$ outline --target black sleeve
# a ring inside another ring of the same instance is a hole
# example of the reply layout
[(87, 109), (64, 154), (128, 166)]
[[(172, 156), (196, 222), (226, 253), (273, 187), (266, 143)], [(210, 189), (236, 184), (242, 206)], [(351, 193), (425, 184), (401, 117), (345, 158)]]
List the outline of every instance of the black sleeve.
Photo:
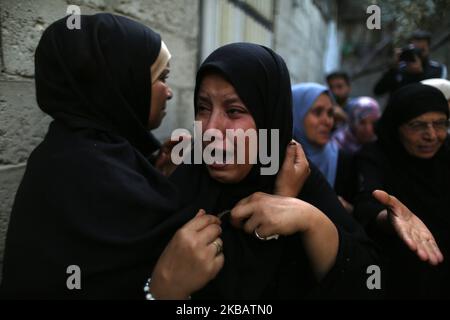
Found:
[(364, 298), (378, 296), (380, 292), (374, 292), (368, 289), (366, 283), (368, 277), (367, 272), (367, 268), (372, 265), (379, 265), (380, 262), (377, 248), (372, 241), (368, 238), (363, 229), (346, 211), (342, 206), (331, 187), (317, 168), (311, 165), (311, 173), (299, 198), (310, 203), (325, 213), (336, 226), (339, 234), (339, 247), (335, 265), (322, 282), (320, 288), (319, 293), (321, 297), (338, 298)]
[(381, 95), (395, 91), (399, 86), (399, 84), (396, 78), (398, 74), (398, 70), (394, 68), (392, 68), (385, 72), (382, 77), (376, 84), (374, 88), (374, 94), (377, 95)]
[[(92, 299), (144, 299), (143, 286), (147, 278), (151, 276), (153, 266), (172, 234), (182, 224), (170, 218), (178, 207), (171, 185), (129, 146), (102, 146), (99, 141), (90, 148), (77, 149), (72, 143), (73, 151), (54, 153), (49, 159), (47, 151), (34, 153), (30, 159), (26, 173), (19, 190), (11, 217), (11, 222), (7, 240), (2, 288), (5, 296), (9, 298)], [(81, 290), (69, 290), (66, 284), (69, 275), (65, 272), (70, 265), (79, 265)], [(29, 280), (30, 265), (36, 277)]]
[(358, 173), (358, 192), (355, 198), (355, 203), (354, 216), (368, 231), (373, 228), (377, 215), (386, 208), (376, 200), (372, 195), (373, 191), (378, 190), (385, 190), (385, 174), (382, 169), (384, 161), (383, 158), (375, 144), (363, 148), (356, 158), (356, 162)]
[(340, 150), (339, 152), (337, 170), (336, 179), (334, 188), (337, 195), (343, 197), (347, 201), (352, 204), (353, 204), (357, 189), (357, 173), (355, 163), (355, 158), (353, 154)]

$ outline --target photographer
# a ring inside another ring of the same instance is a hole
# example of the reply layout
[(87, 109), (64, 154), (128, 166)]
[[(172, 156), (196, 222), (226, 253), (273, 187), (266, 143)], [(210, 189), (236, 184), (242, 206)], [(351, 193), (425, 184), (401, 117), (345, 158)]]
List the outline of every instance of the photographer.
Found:
[(429, 59), (431, 38), (431, 34), (424, 31), (415, 31), (410, 38), (410, 44), (406, 47), (402, 49), (396, 49), (395, 56), (395, 63), (393, 67), (388, 70), (378, 82), (373, 90), (376, 95), (381, 95), (387, 93), (391, 93), (404, 86), (413, 83), (419, 82), (426, 79), (435, 78), (447, 79), (447, 70), (446, 66), (435, 61)]

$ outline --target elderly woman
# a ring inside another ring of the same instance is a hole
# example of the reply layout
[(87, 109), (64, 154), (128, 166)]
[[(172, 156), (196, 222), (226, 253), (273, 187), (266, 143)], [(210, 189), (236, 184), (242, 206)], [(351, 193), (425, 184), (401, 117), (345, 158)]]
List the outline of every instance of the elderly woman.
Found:
[[(363, 148), (358, 158), (358, 168), (361, 184), (355, 207), (355, 216), (378, 241), (383, 249), (388, 261), (387, 286), (391, 297), (411, 298), (450, 297), (450, 274), (448, 260), (450, 252), (450, 221), (448, 213), (450, 212), (450, 151), (447, 139), (447, 131), (449, 123), (449, 111), (447, 101), (439, 90), (423, 84), (412, 84), (398, 90), (391, 98), (377, 128), (378, 141)], [(442, 264), (443, 256), (448, 259)], [(374, 190), (384, 190), (389, 194), (379, 191)]]
[(335, 132), (332, 139), (338, 144), (339, 148), (346, 152), (354, 154), (360, 149), (363, 144), (372, 142), (376, 139), (375, 130), (375, 124), (380, 118), (381, 114), (379, 105), (375, 99), (368, 97), (360, 97), (351, 100), (348, 107), (350, 116), (349, 117), (349, 124), (345, 127)]

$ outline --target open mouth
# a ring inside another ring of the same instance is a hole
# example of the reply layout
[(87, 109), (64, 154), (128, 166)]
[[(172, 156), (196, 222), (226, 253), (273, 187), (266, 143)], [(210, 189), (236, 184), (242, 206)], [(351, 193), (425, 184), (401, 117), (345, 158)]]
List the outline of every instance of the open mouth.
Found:
[(228, 166), (228, 164), (214, 163), (207, 166), (212, 169), (217, 170), (223, 169)]
[(330, 135), (329, 131), (318, 131), (319, 136), (323, 137), (327, 137), (327, 139)]
[(419, 146), (418, 150), (424, 153), (432, 153), (436, 151), (436, 146)]
[[(213, 149), (211, 153), (212, 159), (212, 164), (211, 162), (207, 163), (209, 168), (216, 169), (222, 169), (228, 166), (228, 165), (234, 163), (234, 153), (223, 149), (216, 148), (214, 149)], [(228, 158), (228, 163), (226, 163)], [(230, 160), (231, 158), (231, 163), (230, 162), (229, 158)]]

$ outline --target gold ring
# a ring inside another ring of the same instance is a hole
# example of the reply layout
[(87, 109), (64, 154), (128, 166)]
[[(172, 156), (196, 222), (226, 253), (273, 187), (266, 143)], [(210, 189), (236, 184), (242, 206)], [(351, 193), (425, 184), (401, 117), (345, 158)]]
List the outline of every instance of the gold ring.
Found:
[(216, 240), (211, 243), (214, 245), (215, 245), (217, 253), (216, 251), (216, 255), (217, 255), (221, 254), (223, 250), (223, 246)]

